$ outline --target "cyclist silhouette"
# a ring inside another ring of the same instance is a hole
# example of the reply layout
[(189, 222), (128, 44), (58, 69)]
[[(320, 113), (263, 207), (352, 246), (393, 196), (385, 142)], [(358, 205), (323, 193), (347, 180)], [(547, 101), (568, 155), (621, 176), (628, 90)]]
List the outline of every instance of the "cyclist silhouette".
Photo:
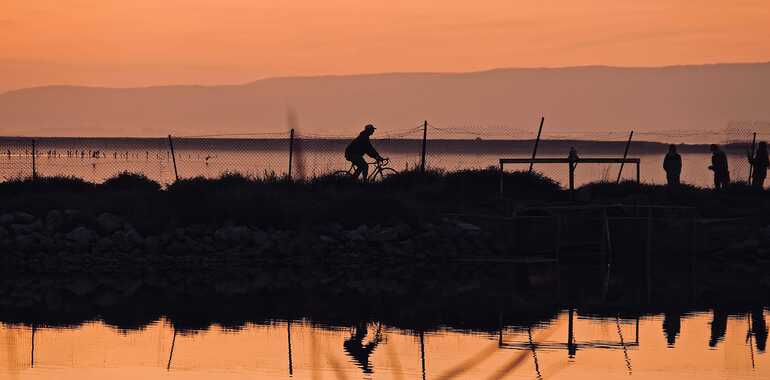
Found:
[(366, 154), (378, 161), (383, 161), (384, 159), (371, 144), (370, 137), (374, 132), (376, 128), (371, 124), (367, 124), (364, 129), (345, 149), (345, 158), (353, 164), (356, 168), (353, 177), (357, 179), (360, 174), (365, 181), (368, 176), (368, 165), (363, 156)]

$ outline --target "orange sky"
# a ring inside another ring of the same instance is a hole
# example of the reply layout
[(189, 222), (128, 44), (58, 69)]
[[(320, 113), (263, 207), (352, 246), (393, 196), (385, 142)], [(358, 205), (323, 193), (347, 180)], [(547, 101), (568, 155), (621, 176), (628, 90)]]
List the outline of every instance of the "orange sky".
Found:
[(0, 91), (45, 84), (75, 84), (113, 86), (136, 86), (185, 83), (213, 84), (240, 83), (271, 76), (366, 73), (404, 71), (468, 71), (502, 67), (594, 65), (650, 66), (726, 62), (770, 61), (770, 5), (767, 0), (541, 0), (428, 1), (424, 0), (299, 0), (287, 1), (239, 0), (0, 0)]

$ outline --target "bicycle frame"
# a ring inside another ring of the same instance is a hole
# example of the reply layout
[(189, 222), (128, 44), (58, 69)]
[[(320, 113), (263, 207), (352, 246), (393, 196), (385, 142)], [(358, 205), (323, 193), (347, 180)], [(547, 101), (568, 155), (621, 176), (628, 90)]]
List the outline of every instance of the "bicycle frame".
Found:
[[(366, 179), (367, 181), (371, 181), (386, 168), (388, 168), (387, 164), (389, 163), (389, 158), (381, 161), (367, 162), (368, 165), (374, 167), (374, 170), (370, 170)], [(356, 168), (355, 165), (351, 163), (348, 172), (352, 177), (355, 173)]]

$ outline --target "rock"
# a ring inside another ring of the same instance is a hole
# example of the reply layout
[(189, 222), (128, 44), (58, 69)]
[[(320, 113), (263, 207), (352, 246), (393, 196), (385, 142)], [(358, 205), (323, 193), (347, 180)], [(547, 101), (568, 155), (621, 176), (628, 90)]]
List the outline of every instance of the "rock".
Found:
[(45, 221), (46, 229), (51, 232), (56, 232), (60, 231), (64, 228), (65, 224), (65, 218), (63, 212), (57, 210), (53, 210), (48, 212), (46, 216)]
[(36, 218), (32, 215), (24, 212), (18, 212), (13, 215), (14, 219), (14, 223), (21, 224), (29, 224), (35, 222)]
[(405, 239), (411, 235), (411, 230), (408, 225), (404, 224), (400, 224), (394, 227), (392, 227), (379, 229), (370, 234), (373, 240), (382, 242), (389, 241), (397, 241)]
[(37, 249), (38, 245), (36, 239), (29, 235), (21, 235), (16, 237), (15, 242), (18, 249), (24, 252), (30, 252)]
[(461, 231), (469, 233), (477, 233), (482, 231), (483, 230), (479, 227), (475, 225), (468, 223), (464, 222), (456, 221), (455, 226), (459, 228)]
[(109, 235), (122, 228), (124, 224), (123, 220), (119, 217), (115, 215), (108, 213), (101, 213), (95, 220), (96, 225), (99, 230), (104, 234)]
[(353, 230), (345, 232), (344, 235), (348, 240), (357, 241), (365, 241), (367, 237), (369, 230), (366, 225), (362, 225), (357, 228)]
[(126, 241), (128, 242), (132, 249), (140, 246), (144, 243), (144, 239), (143, 238), (137, 231), (132, 228), (131, 228), (126, 231), (126, 232), (124, 236)]
[(11, 224), (11, 228), (16, 235), (23, 235), (30, 234), (34, 232), (42, 230), (43, 226), (39, 220), (35, 222), (30, 224)]
[(243, 226), (231, 226), (227, 227), (223, 227), (217, 230), (214, 235), (217, 240), (233, 244), (246, 245), (250, 243), (254, 240), (254, 232), (247, 227)]
[(163, 244), (160, 238), (156, 236), (151, 236), (144, 239), (144, 246), (149, 252), (154, 253), (158, 253), (162, 250)]
[(14, 223), (15, 219), (13, 215), (14, 214), (7, 213), (5, 214), (0, 215), (0, 226), (9, 226)]
[(113, 249), (114, 243), (112, 239), (104, 237), (104, 238), (99, 239), (94, 245), (94, 249), (99, 252), (107, 252)]
[(76, 295), (80, 296), (84, 296), (93, 292), (96, 287), (96, 283), (87, 278), (83, 277), (79, 277), (74, 280), (66, 286), (66, 290), (67, 289)]
[(74, 243), (75, 248), (82, 249), (88, 248), (98, 237), (96, 233), (84, 227), (78, 227), (66, 235), (67, 239)]
[(254, 228), (252, 234), (252, 239), (253, 243), (257, 246), (261, 246), (264, 242), (268, 240), (270, 237), (266, 232), (258, 228)]

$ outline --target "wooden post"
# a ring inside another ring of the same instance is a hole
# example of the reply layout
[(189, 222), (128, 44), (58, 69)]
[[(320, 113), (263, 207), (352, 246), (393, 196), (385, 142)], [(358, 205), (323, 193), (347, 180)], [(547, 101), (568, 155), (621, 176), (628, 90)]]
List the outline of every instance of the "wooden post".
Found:
[[(631, 131), (626, 145), (625, 148), (623, 157), (624, 161), (627, 157), (629, 151), (630, 145), (633, 135), (633, 131)], [(621, 162), (621, 164), (618, 175), (616, 183), (619, 183), (620, 179), (621, 179), (622, 171), (624, 167), (625, 162)]]
[(289, 180), (293, 179), (292, 178), (293, 152), (294, 136), (294, 128), (290, 129), (289, 142), (289, 152), (288, 169), (288, 173), (287, 175)]
[(427, 121), (424, 121), (423, 126), (423, 134), (421, 152), (421, 158), (420, 169), (421, 173), (425, 173), (426, 163), (426, 154), (427, 132), (427, 128), (428, 124)]
[(640, 182), (640, 162), (636, 162), (636, 181), (638, 185)]
[(499, 191), (502, 196), (503, 193), (504, 173), (503, 168), (504, 165), (501, 159), (499, 166), (500, 176), (499, 187)]
[(33, 139), (32, 142), (32, 179), (35, 180), (37, 179), (36, 160), (36, 140)]
[(576, 163), (574, 161), (570, 161), (569, 164), (569, 184), (570, 198), (574, 200), (574, 175)]
[[(536, 157), (537, 151), (541, 136), (541, 134), (544, 122), (544, 117), (541, 117), (541, 119), (538, 131), (537, 136), (533, 150), (532, 157), (533, 161)], [(534, 162), (531, 162), (529, 168), (529, 172), (531, 173), (533, 169)]]
[(172, 158), (173, 166), (174, 167), (175, 179), (177, 181), (179, 180), (177, 167), (176, 163), (175, 154), (173, 143), (171, 135), (168, 135), (168, 138), (170, 150)]
[[(753, 135), (752, 143), (751, 148), (750, 159), (753, 159), (754, 157), (756, 146), (756, 132), (754, 132)], [(754, 165), (750, 163), (748, 179), (749, 185), (752, 182), (753, 170)]]

